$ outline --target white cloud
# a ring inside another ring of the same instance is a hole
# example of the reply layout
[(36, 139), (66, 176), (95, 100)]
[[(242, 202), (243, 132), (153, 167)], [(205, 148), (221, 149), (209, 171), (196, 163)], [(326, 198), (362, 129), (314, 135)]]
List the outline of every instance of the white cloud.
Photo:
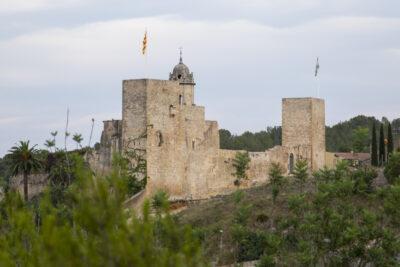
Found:
[[(78, 133), (80, 128), (88, 129), (89, 114), (112, 114), (120, 109), (121, 79), (148, 77), (166, 79), (178, 57), (178, 47), (184, 46), (184, 60), (194, 73), (197, 84), (197, 103), (206, 106), (207, 118), (219, 120), (221, 126), (235, 131), (263, 129), (267, 125), (280, 124), (280, 97), (315, 95), (315, 83), (313, 73), (316, 56), (320, 56), (321, 94), (327, 101), (327, 117), (328, 123), (346, 119), (354, 115), (372, 112), (378, 116), (398, 117), (392, 108), (398, 92), (391, 91), (399, 84), (397, 72), (400, 61), (399, 55), (400, 39), (400, 19), (368, 17), (327, 17), (291, 27), (274, 27), (246, 20), (216, 21), (190, 21), (174, 16), (162, 16), (97, 22), (70, 28), (53, 28), (27, 34), (0, 42), (0, 90), (10, 87), (13, 92), (24, 91), (24, 101), (47, 106), (45, 112), (37, 111), (34, 116), (43, 116), (43, 121), (35, 125), (46, 125), (39, 135), (43, 140), (51, 129), (61, 127), (65, 117), (56, 119), (46, 114), (72, 103), (77, 120), (71, 125)], [(140, 46), (146, 26), (149, 32), (149, 53), (147, 62), (140, 54)], [(21, 104), (16, 109), (23, 115), (41, 107), (26, 107)], [(11, 99), (6, 96), (0, 99), (0, 106), (8, 106), (19, 98)], [(37, 98), (37, 89), (45, 91), (41, 96), (51, 101)], [(27, 124), (27, 132), (36, 126)], [(356, 101), (361, 95), (364, 101)], [(376, 90), (382, 93), (376, 96)]]
[[(262, 64), (264, 58), (271, 63), (278, 63), (282, 66), (268, 66), (272, 67), (282, 67), (295, 57), (306, 58), (335, 49), (348, 53), (345, 48), (356, 42), (359, 49), (369, 49), (377, 45), (385, 48), (385, 44), (375, 38), (390, 38), (400, 27), (400, 19), (346, 17), (322, 19), (294, 27), (278, 28), (243, 20), (219, 22), (187, 21), (170, 16), (117, 20), (93, 23), (73, 28), (55, 28), (20, 36), (13, 39), (0, 42), (0, 55), (5, 61), (0, 62), (0, 84), (13, 85), (33, 85), (42, 86), (46, 83), (58, 82), (67, 79), (75, 78), (79, 79), (96, 77), (104, 71), (127, 73), (128, 67), (133, 75), (142, 76), (146, 74), (156, 75), (169, 69), (176, 56), (177, 47), (184, 45), (185, 56), (190, 55), (191, 59), (201, 65), (209, 64), (210, 58), (218, 59), (211, 64), (228, 65), (251, 61), (255, 64)], [(144, 61), (139, 52), (143, 31), (147, 27), (149, 31), (149, 43), (148, 70), (144, 71)]]
[(2, 126), (6, 126), (8, 125), (17, 123), (23, 121), (24, 117), (17, 117), (12, 116), (8, 117), (0, 117), (0, 125)]
[(73, 6), (75, 6), (85, 1), (86, 0), (0, 0), (0, 13), (9, 13), (24, 12), (58, 8)]

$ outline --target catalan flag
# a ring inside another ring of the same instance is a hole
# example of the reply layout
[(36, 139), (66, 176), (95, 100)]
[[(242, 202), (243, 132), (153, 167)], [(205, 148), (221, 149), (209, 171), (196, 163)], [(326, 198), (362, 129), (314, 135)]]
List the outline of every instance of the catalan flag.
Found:
[(142, 53), (144, 56), (147, 50), (147, 31), (146, 29), (144, 36), (142, 44)]

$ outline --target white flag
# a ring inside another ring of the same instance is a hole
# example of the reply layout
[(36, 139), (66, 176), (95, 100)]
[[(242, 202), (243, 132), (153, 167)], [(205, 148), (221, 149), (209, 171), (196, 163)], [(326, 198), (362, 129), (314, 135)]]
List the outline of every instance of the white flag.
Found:
[(315, 70), (315, 77), (317, 77), (319, 68), (320, 67), (319, 62), (319, 58), (317, 57), (316, 65)]

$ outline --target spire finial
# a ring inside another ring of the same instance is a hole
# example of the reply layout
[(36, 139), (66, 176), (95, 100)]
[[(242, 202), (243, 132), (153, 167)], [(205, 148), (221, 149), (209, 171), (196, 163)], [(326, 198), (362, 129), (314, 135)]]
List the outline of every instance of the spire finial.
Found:
[(179, 63), (182, 64), (183, 62), (182, 57), (182, 53), (183, 47), (179, 47), (180, 53), (180, 58)]

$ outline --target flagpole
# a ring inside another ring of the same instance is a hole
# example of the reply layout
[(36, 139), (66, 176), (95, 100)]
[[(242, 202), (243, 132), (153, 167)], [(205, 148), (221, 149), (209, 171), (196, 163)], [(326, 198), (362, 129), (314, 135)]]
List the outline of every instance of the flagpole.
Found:
[(147, 26), (145, 31), (146, 33), (146, 44), (145, 59), (145, 75), (146, 77), (145, 76), (146, 79), (149, 78), (148, 75), (148, 53), (147, 49), (148, 37)]

